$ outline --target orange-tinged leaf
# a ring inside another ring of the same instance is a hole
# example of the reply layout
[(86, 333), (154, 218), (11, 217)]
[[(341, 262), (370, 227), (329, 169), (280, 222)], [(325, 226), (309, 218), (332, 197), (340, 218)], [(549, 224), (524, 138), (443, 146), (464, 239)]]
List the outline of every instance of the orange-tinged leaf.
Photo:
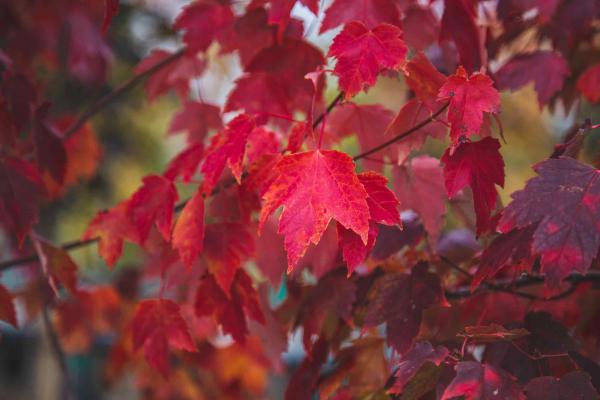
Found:
[(500, 325), (493, 323), (489, 325), (479, 326), (468, 326), (464, 327), (464, 331), (457, 335), (468, 339), (474, 343), (489, 343), (497, 341), (508, 341), (517, 339), (529, 335), (529, 331), (523, 328), (507, 329)]
[(77, 284), (77, 273), (78, 267), (70, 256), (68, 252), (62, 248), (56, 247), (35, 235), (31, 235), (37, 252), (40, 258), (40, 262), (45, 273), (48, 277), (50, 285), (57, 291), (57, 283), (59, 282), (72, 294), (78, 293)]
[(416, 96), (420, 101), (428, 103), (436, 99), (440, 89), (447, 79), (443, 74), (439, 72), (436, 68), (422, 52), (420, 52), (405, 65), (404, 70), (407, 85), (414, 91)]
[(170, 300), (159, 299), (157, 300), (146, 300), (139, 303), (131, 324), (134, 351), (143, 347), (146, 360), (152, 367), (157, 369), (163, 376), (167, 377), (170, 370), (168, 351), (168, 347), (194, 352), (196, 348), (190, 335), (187, 324), (181, 315), (179, 305)]
[(339, 78), (339, 85), (345, 94), (347, 100), (363, 90), (374, 85), (378, 74), (385, 69), (397, 69), (404, 61), (407, 49), (401, 38), (402, 32), (399, 28), (393, 25), (383, 23), (370, 30), (362, 23), (354, 21), (347, 24), (344, 28), (334, 39), (328, 54), (338, 59), (334, 71)]
[(17, 323), (15, 307), (13, 301), (13, 296), (4, 286), (0, 284), (0, 320), (8, 323), (12, 325), (16, 328), (17, 327)]
[(209, 195), (220, 177), (226, 164), (230, 167), (234, 176), (239, 183), (241, 182), (242, 168), (242, 164), (246, 150), (246, 143), (250, 134), (256, 126), (256, 122), (254, 118), (246, 114), (242, 114), (235, 118), (221, 131), (213, 137), (211, 144), (208, 150), (203, 164), (201, 170), (204, 175), (203, 191)]
[(137, 228), (131, 222), (127, 213), (128, 205), (128, 201), (123, 201), (111, 209), (99, 211), (89, 225), (82, 238), (84, 241), (98, 237), (99, 241), (98, 251), (109, 267), (112, 267), (121, 255), (123, 250), (123, 244), (125, 239), (132, 242), (141, 244)]
[(280, 206), (284, 207), (279, 220), (279, 233), (285, 236), (284, 244), (288, 254), (288, 265), (290, 272), (305, 252), (310, 243), (317, 244), (332, 218), (348, 229), (357, 233), (365, 244), (368, 240), (369, 224), (369, 210), (367, 202), (367, 193), (357, 177), (352, 159), (344, 153), (328, 150), (316, 150), (285, 156), (275, 165), (274, 170), (277, 177), (263, 196), (265, 202), (261, 211), (260, 220), (261, 227), (270, 215)]
[(202, 192), (199, 189), (187, 203), (181, 213), (173, 230), (172, 242), (173, 248), (177, 249), (183, 263), (190, 269), (194, 262), (202, 251), (204, 239), (204, 200)]
[(129, 202), (127, 211), (138, 232), (143, 243), (146, 240), (153, 224), (155, 224), (158, 230), (166, 241), (170, 241), (174, 205), (178, 198), (177, 192), (173, 183), (169, 180), (163, 177), (155, 175), (151, 175), (144, 178), (142, 187), (137, 190), (132, 196)]
[(473, 134), (478, 134), (483, 124), (483, 112), (497, 113), (500, 105), (500, 98), (498, 92), (493, 86), (493, 82), (487, 75), (480, 73), (474, 73), (469, 76), (463, 67), (459, 67), (456, 71), (454, 75), (450, 76), (441, 88), (438, 95), (438, 99), (450, 101), (448, 116), (448, 120), (451, 126), (450, 137), (456, 143), (462, 135), (467, 137)]

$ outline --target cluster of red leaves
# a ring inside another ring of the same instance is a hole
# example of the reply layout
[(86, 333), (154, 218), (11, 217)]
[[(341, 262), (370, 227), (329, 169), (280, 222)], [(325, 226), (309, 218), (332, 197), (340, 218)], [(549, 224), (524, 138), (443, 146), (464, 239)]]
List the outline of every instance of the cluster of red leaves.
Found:
[[(107, 377), (111, 381), (131, 370), (151, 398), (233, 398), (262, 396), (268, 371), (280, 372), (289, 334), (301, 327), (306, 356), (293, 373), (285, 395), (287, 399), (310, 399), (316, 391), (322, 399), (391, 398), (542, 399), (597, 398), (600, 375), (597, 359), (600, 310), (597, 292), (589, 285), (575, 286), (575, 274), (596, 269), (600, 242), (600, 170), (577, 160), (570, 137), (560, 155), (536, 164), (535, 175), (504, 209), (495, 187), (505, 185), (504, 162), (492, 120), (499, 121), (501, 89), (518, 89), (532, 82), (540, 106), (600, 101), (600, 69), (596, 27), (600, 12), (597, 1), (469, 1), (335, 0), (323, 11), (315, 0), (191, 1), (172, 25), (186, 46), (178, 53), (155, 49), (135, 67), (136, 74), (149, 74), (145, 84), (148, 101), (175, 92), (183, 104), (170, 123), (169, 134), (186, 133), (186, 144), (161, 174), (147, 175), (129, 198), (93, 217), (82, 239), (98, 243), (98, 252), (111, 269), (119, 261), (126, 241), (144, 250), (140, 268), (122, 273), (115, 287), (82, 288), (78, 280), (78, 268), (66, 250), (33, 233), (41, 205), (63, 195), (74, 183), (94, 176), (102, 151), (91, 127), (52, 113), (43, 74), (65, 74), (87, 85), (103, 83), (111, 56), (104, 35), (119, 10), (118, 0), (87, 4), (72, 0), (60, 0), (55, 4), (6, 2), (0, 6), (0, 30), (6, 39), (0, 52), (0, 221), (15, 249), (34, 248), (41, 267), (21, 293), (0, 285), (0, 319), (17, 327), (14, 297), (22, 299), (32, 320), (47, 303), (55, 305), (55, 325), (66, 350), (87, 350), (97, 334), (113, 333), (116, 338), (108, 360)], [(242, 70), (223, 106), (190, 99), (190, 81), (203, 75), (212, 58), (224, 53), (237, 53)], [(381, 74), (404, 79), (410, 97), (396, 114), (381, 104), (356, 104), (351, 99), (375, 85)], [(304, 23), (293, 16), (294, 7), (304, 7), (316, 17), (324, 13), (320, 34), (338, 27), (327, 54), (306, 39)], [(475, 231), (443, 230), (448, 200), (466, 202), (474, 215), (461, 220)], [(429, 138), (448, 144), (440, 159), (421, 152)], [(546, 281), (543, 288), (518, 289), (522, 271)], [(356, 137), (361, 153), (353, 158), (336, 147), (346, 137)], [(327, 107), (325, 74), (335, 76), (340, 95)], [(256, 287), (265, 277), (286, 294), (277, 308), (270, 303), (268, 282)], [(160, 281), (160, 291), (141, 294), (141, 283)], [(503, 50), (521, 46), (528, 51), (511, 53), (507, 61)], [(191, 198), (178, 203), (183, 192), (192, 192)], [(156, 379), (154, 370), (173, 382)], [(223, 347), (224, 335), (234, 340)], [(586, 304), (584, 319), (579, 304)]]

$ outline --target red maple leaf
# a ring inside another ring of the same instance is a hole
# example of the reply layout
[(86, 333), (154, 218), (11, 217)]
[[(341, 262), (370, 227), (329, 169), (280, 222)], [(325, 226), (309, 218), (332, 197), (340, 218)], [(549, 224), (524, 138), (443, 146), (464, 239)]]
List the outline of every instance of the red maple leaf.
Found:
[(184, 30), (183, 40), (191, 52), (205, 51), (215, 39), (219, 37), (221, 33), (233, 23), (234, 15), (228, 2), (211, 0), (209, 1), (195, 1), (188, 5), (183, 10), (178, 16), (173, 25), (174, 29), (180, 30)]
[(144, 243), (148, 235), (154, 223), (166, 242), (170, 241), (173, 216), (173, 209), (178, 198), (176, 189), (172, 181), (163, 177), (156, 175), (151, 175), (143, 178), (143, 184), (132, 196), (128, 204), (127, 212), (138, 231), (141, 241)]
[(402, 358), (398, 364), (394, 376), (395, 380), (393, 386), (388, 392), (394, 394), (400, 394), (410, 381), (426, 363), (431, 363), (438, 366), (446, 359), (449, 354), (448, 349), (442, 346), (435, 347), (428, 342), (417, 342)]
[[(190, 81), (193, 77), (201, 74), (205, 67), (205, 62), (194, 55), (185, 54), (175, 61), (155, 72), (146, 80), (145, 87), (149, 101), (151, 101), (173, 89), (182, 99), (187, 100), (190, 86)], [(173, 53), (165, 50), (155, 49), (135, 67), (136, 74), (141, 74), (167, 58), (173, 55)]]
[(33, 224), (38, 223), (39, 207), (45, 195), (45, 190), (40, 175), (34, 166), (20, 159), (9, 157), (4, 158), (0, 157), (0, 219), (7, 224), (10, 229), (14, 232), (20, 245)]
[(105, 6), (104, 17), (102, 27), (103, 32), (106, 32), (114, 16), (118, 15), (119, 9), (119, 0), (105, 0)]
[(359, 22), (349, 22), (344, 28), (334, 39), (328, 55), (337, 58), (337, 62), (334, 71), (339, 78), (339, 85), (348, 100), (362, 90), (374, 85), (378, 74), (385, 69), (398, 69), (404, 61), (407, 50), (401, 38), (402, 32), (397, 26), (386, 24), (381, 24), (370, 30), (363, 24)]
[(427, 271), (428, 267), (424, 262), (413, 267), (411, 274), (397, 273), (386, 274), (377, 280), (373, 288), (373, 294), (364, 321), (365, 327), (373, 327), (386, 322), (386, 334), (388, 343), (401, 353), (407, 350), (411, 345), (419, 330), (423, 311), (431, 306), (446, 303), (439, 276)]
[(369, 28), (372, 28), (382, 23), (386, 23), (394, 25), (399, 25), (399, 15), (397, 7), (392, 0), (335, 0), (325, 12), (325, 16), (320, 28), (320, 33), (323, 33), (340, 25), (348, 23), (352, 21), (359, 21)]
[(171, 121), (168, 132), (173, 133), (184, 131), (187, 132), (187, 139), (188, 143), (197, 142), (202, 143), (205, 139), (210, 131), (221, 129), (223, 124), (220, 113), (219, 107), (207, 103), (192, 101), (186, 101), (182, 107), (181, 111), (176, 114)]
[(145, 300), (139, 303), (131, 323), (134, 352), (143, 346), (144, 354), (148, 364), (157, 369), (165, 378), (169, 375), (170, 367), (168, 352), (169, 347), (194, 352), (196, 348), (190, 335), (187, 324), (181, 315), (179, 305), (170, 300), (161, 299), (157, 300)]
[(600, 63), (594, 65), (590, 67), (582, 73), (577, 81), (577, 88), (590, 102), (594, 103), (600, 101)]
[(493, 81), (487, 76), (481, 73), (474, 73), (469, 76), (463, 67), (459, 67), (456, 71), (454, 75), (450, 76), (441, 88), (438, 95), (438, 99), (450, 101), (448, 116), (448, 120), (451, 124), (450, 137), (456, 143), (461, 137), (479, 133), (483, 123), (483, 112), (497, 113), (500, 105), (500, 98), (498, 92), (493, 86)]
[(65, 176), (67, 160), (67, 154), (63, 142), (58, 136), (56, 132), (47, 120), (47, 115), (50, 107), (50, 103), (45, 103), (35, 110), (34, 122), (32, 132), (33, 141), (36, 149), (36, 159), (40, 172), (47, 171), (57, 184), (62, 184)]
[(236, 272), (230, 291), (224, 292), (222, 287), (219, 286), (211, 274), (207, 274), (202, 280), (196, 293), (196, 297), (194, 306), (195, 314), (199, 317), (213, 315), (218, 322), (222, 325), (224, 332), (232, 335), (233, 339), (239, 343), (243, 344), (248, 333), (246, 314), (251, 318), (263, 324), (266, 322), (259, 303), (258, 294), (252, 285), (252, 279), (241, 269)]
[(172, 244), (173, 248), (178, 250), (182, 262), (190, 269), (194, 262), (202, 251), (204, 239), (204, 199), (202, 191), (198, 190), (186, 204), (181, 213), (174, 227), (172, 238)]
[(439, 37), (440, 41), (444, 41), (449, 40), (453, 41), (459, 54), (460, 64), (464, 65), (469, 72), (472, 72), (480, 69), (482, 60), (481, 50), (483, 46), (476, 20), (477, 17), (475, 7), (472, 3), (467, 0), (444, 0), (444, 11), (441, 21), (441, 28)]
[(547, 160), (538, 164), (534, 168), (538, 175), (527, 182), (525, 188), (512, 194), (513, 201), (506, 207), (498, 226), (502, 232), (507, 232), (516, 227), (536, 226), (531, 247), (534, 254), (541, 255), (541, 269), (546, 275), (548, 282), (551, 286), (557, 286), (564, 277), (574, 270), (586, 273), (593, 259), (597, 255), (600, 244), (600, 232), (598, 228), (600, 221), (600, 208), (598, 204), (600, 192), (599, 170), (567, 157)]
[(514, 378), (505, 372), (489, 364), (482, 364), (472, 361), (464, 361), (458, 363), (455, 368), (457, 372), (456, 376), (445, 390), (441, 398), (443, 400), (448, 400), (461, 397), (467, 400), (481, 400), (506, 399), (523, 400), (525, 398)]
[(468, 185), (472, 189), (474, 206), (477, 219), (477, 233), (480, 234), (490, 228), (490, 215), (496, 206), (497, 196), (495, 185), (504, 186), (504, 162), (499, 152), (500, 144), (498, 140), (491, 137), (487, 137), (477, 142), (468, 142), (460, 144), (452, 154), (452, 148), (447, 149), (441, 159), (444, 167), (445, 184), (449, 198), (454, 197), (457, 193)]
[(438, 159), (426, 155), (416, 157), (393, 169), (392, 174), (394, 182), (394, 190), (403, 209), (409, 209), (415, 211), (421, 219), (428, 234), (431, 245), (435, 246), (441, 230), (446, 209), (445, 201), (446, 195), (442, 168)]
[(54, 246), (36, 235), (32, 234), (33, 241), (43, 270), (55, 292), (58, 293), (58, 283), (62, 284), (72, 295), (78, 294), (77, 283), (77, 266), (67, 251), (62, 248)]
[(538, 101), (541, 108), (563, 87), (564, 80), (570, 73), (568, 65), (564, 58), (558, 53), (547, 51), (538, 51), (532, 53), (519, 55), (508, 61), (496, 74), (496, 81), (499, 89), (508, 89), (515, 90), (530, 82), (534, 82), (534, 87), (537, 93)]
[(174, 180), (180, 176), (185, 183), (190, 182), (196, 173), (204, 155), (204, 147), (202, 143), (193, 143), (172, 159), (165, 171), (163, 175), (166, 178), (170, 180)]
[(552, 376), (543, 376), (532, 379), (524, 388), (527, 395), (527, 400), (568, 400), (572, 399), (593, 400), (598, 399), (598, 393), (591, 382), (590, 376), (586, 373), (582, 371), (572, 371), (559, 378)]
[(291, 271), (305, 252), (310, 243), (317, 244), (332, 217), (345, 227), (357, 233), (365, 244), (368, 240), (369, 224), (369, 211), (366, 199), (367, 195), (355, 172), (353, 160), (345, 154), (337, 151), (325, 151), (317, 150), (284, 156), (275, 166), (274, 171), (277, 177), (263, 196), (265, 202), (260, 213), (260, 227), (264, 224), (269, 215), (282, 205), (285, 206), (280, 217), (278, 233), (285, 235), (285, 245), (288, 255), (288, 267)]
[(440, 89), (446, 81), (446, 76), (439, 72), (436, 68), (422, 52), (418, 52), (416, 56), (411, 59), (403, 68), (406, 79), (406, 83), (415, 94), (418, 99), (430, 106), (437, 98)]
[(226, 164), (229, 166), (236, 180), (240, 183), (241, 181), (243, 161), (246, 150), (246, 144), (249, 136), (256, 126), (256, 122), (254, 118), (246, 114), (242, 114), (230, 121), (225, 128), (213, 137), (211, 144), (207, 151), (201, 170), (204, 175), (204, 179), (203, 190), (206, 194), (210, 194), (221, 175)]

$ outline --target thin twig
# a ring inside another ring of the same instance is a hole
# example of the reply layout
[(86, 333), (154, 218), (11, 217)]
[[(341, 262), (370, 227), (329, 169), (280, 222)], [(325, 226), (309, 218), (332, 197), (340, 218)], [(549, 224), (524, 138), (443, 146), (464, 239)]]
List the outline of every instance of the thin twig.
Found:
[(53, 352), (62, 374), (65, 389), (67, 393), (67, 399), (76, 399), (69, 373), (65, 354), (58, 338), (57, 334), (52, 325), (48, 310), (48, 305), (44, 305), (42, 308), (42, 318), (45, 330), (48, 336), (48, 339)]
[(146, 78), (151, 75), (180, 58), (185, 52), (185, 48), (183, 48), (172, 54), (141, 73), (135, 75), (115, 89), (111, 91), (92, 104), (88, 109), (81, 114), (77, 121), (73, 123), (70, 127), (65, 130), (63, 134), (64, 138), (68, 138), (78, 130), (89, 119), (100, 111), (107, 105), (124, 93), (131, 89)]

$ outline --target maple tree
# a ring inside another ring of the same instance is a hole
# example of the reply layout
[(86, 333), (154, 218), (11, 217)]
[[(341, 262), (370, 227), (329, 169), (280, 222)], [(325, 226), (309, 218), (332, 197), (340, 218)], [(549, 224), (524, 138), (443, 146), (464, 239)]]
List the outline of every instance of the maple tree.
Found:
[[(600, 162), (597, 143), (600, 93), (600, 5), (597, 0), (355, 0), (251, 0), (193, 0), (181, 9), (165, 35), (178, 47), (148, 49), (122, 84), (112, 87), (124, 33), (113, 30), (143, 6), (117, 1), (38, 0), (0, 3), (0, 225), (3, 253), (0, 263), (0, 319), (5, 329), (24, 329), (41, 318), (62, 372), (65, 397), (78, 397), (66, 358), (72, 353), (86, 353), (100, 336), (111, 338), (101, 378), (111, 385), (131, 375), (145, 399), (268, 398), (274, 375), (288, 374), (288, 383), (274, 396), (289, 399), (598, 399), (600, 391)], [(93, 117), (120, 112), (115, 102), (142, 86), (148, 106), (167, 98), (177, 103), (164, 136), (184, 134), (173, 157), (161, 170), (148, 170), (130, 194), (90, 215), (80, 238), (60, 244), (48, 221), (74, 189), (96, 178), (111, 155)], [(509, 153), (530, 151), (512, 143), (530, 132), (504, 130), (502, 103), (527, 85), (535, 92), (534, 105), (548, 115), (566, 109), (573, 118), (567, 133), (533, 166), (527, 182), (504, 202), (502, 188), (513, 180)], [(111, 282), (96, 283), (70, 251), (96, 245), (100, 268), (114, 270)], [(200, 93), (213, 68), (235, 62), (237, 75), (213, 97)], [(398, 110), (371, 94), (392, 80)], [(292, 364), (282, 355), (298, 345), (303, 358)], [(84, 95), (56, 88), (77, 87)], [(135, 258), (123, 256), (133, 247)]]

